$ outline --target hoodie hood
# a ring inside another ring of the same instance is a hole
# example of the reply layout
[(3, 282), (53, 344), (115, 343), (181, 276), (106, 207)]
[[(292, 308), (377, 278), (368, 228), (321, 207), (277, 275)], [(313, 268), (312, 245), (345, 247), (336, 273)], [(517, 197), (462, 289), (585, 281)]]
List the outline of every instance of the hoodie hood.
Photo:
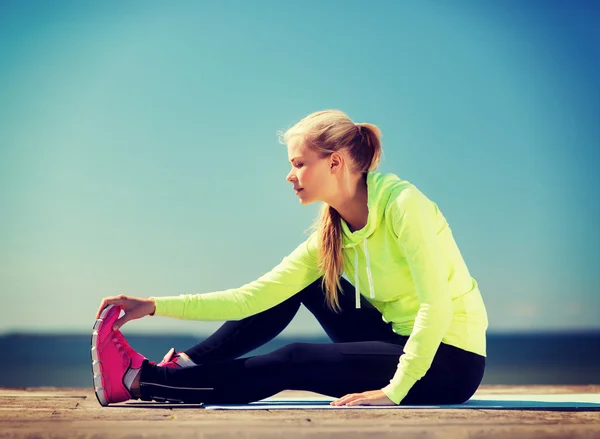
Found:
[(359, 258), (359, 252), (363, 252), (364, 255), (369, 288), (369, 298), (375, 299), (375, 292), (371, 270), (370, 258), (368, 244), (368, 239), (374, 232), (382, 220), (388, 202), (393, 192), (399, 187), (407, 183), (394, 174), (384, 174), (372, 171), (367, 173), (366, 179), (368, 199), (367, 201), (368, 209), (368, 215), (367, 224), (361, 229), (354, 232), (351, 232), (346, 222), (341, 218), (341, 223), (343, 235), (343, 239), (342, 248), (354, 252), (354, 269), (355, 275), (354, 284), (356, 292), (355, 303), (356, 308), (360, 308)]

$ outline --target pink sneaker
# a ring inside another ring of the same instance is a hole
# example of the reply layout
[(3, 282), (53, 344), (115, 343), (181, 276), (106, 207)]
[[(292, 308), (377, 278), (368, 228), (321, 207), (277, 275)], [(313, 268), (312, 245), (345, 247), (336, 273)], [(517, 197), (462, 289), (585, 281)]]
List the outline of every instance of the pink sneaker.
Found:
[(188, 356), (183, 353), (175, 353), (174, 348), (171, 348), (164, 357), (162, 361), (157, 364), (158, 367), (175, 368), (181, 368), (192, 367), (196, 365)]
[(91, 343), (92, 368), (94, 376), (93, 382), (97, 399), (102, 406), (106, 406), (110, 403), (116, 403), (131, 399), (131, 394), (124, 384), (123, 379), (127, 371), (131, 368), (140, 368), (145, 358), (131, 348), (119, 331), (113, 331), (112, 326), (119, 316), (120, 308), (109, 304), (102, 312), (100, 318), (95, 322)]

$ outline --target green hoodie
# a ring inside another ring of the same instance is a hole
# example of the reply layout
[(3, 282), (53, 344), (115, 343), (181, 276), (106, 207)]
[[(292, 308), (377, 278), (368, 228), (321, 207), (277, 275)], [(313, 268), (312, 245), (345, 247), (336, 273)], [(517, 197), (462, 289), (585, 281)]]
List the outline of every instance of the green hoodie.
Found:
[[(356, 288), (356, 308), (360, 307), (360, 293), (382, 313), (382, 320), (391, 324), (394, 332), (409, 337), (399, 361), (397, 371), (383, 391), (394, 403), (399, 404), (417, 380), (425, 375), (441, 342), (485, 356), (486, 346), (487, 313), (476, 281), (471, 277), (445, 218), (435, 203), (430, 200), (412, 184), (392, 174), (369, 172), (367, 176), (368, 200), (368, 220), (366, 226), (353, 233), (342, 219), (344, 273)], [(204, 294), (156, 297), (156, 315), (186, 319), (209, 320), (239, 320), (266, 310), (286, 300), (322, 276), (318, 266), (318, 237), (314, 232), (278, 265), (256, 280), (238, 288)]]

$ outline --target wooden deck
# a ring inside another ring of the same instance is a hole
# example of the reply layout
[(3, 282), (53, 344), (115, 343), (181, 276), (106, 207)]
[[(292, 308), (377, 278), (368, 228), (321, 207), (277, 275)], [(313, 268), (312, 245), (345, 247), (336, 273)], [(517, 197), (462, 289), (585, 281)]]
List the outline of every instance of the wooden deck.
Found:
[[(371, 438), (511, 438), (600, 438), (600, 411), (520, 410), (425, 409), (359, 410), (288, 410), (218, 411), (173, 406), (146, 408), (121, 405), (104, 408), (99, 405), (91, 389), (43, 388), (11, 389), (0, 389), (0, 438), (160, 438), (164, 437), (217, 439), (238, 437), (281, 438), (332, 438), (349, 439), (367, 436)], [(600, 393), (600, 385), (580, 386), (488, 386), (480, 387), (478, 394)], [(308, 396), (310, 392), (292, 392), (286, 391), (276, 396)]]

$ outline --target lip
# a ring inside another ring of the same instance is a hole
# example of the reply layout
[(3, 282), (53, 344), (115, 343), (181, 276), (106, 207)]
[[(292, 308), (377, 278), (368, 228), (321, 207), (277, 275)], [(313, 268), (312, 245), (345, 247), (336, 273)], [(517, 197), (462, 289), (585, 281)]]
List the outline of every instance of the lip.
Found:
[(297, 194), (304, 189), (302, 188), (297, 188), (299, 189), (295, 189), (296, 194)]

